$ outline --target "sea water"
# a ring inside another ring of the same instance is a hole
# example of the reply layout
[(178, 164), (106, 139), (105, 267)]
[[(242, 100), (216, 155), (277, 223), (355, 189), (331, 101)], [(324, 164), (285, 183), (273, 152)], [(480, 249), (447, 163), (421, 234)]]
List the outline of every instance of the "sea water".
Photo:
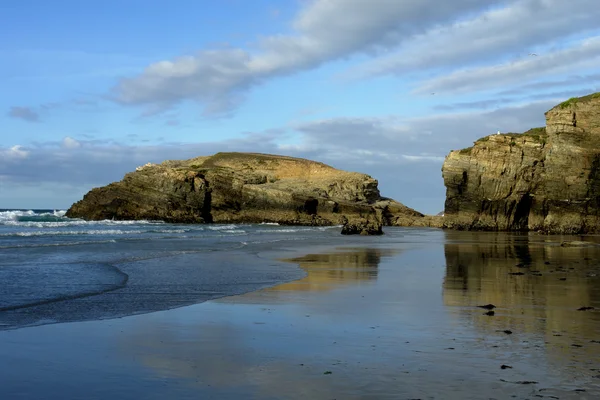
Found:
[(320, 245), (342, 240), (339, 227), (295, 227), (272, 224), (171, 224), (158, 221), (89, 221), (67, 218), (64, 210), (0, 210), (0, 330), (51, 323), (111, 318), (172, 308), (230, 295), (238, 294), (301, 278), (304, 272), (295, 265), (263, 257), (260, 252), (268, 250)]

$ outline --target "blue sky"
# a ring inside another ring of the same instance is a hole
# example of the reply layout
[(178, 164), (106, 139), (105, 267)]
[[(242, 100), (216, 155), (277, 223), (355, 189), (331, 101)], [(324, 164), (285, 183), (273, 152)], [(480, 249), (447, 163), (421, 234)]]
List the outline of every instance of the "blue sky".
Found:
[(0, 3), (0, 125), (0, 208), (66, 208), (93, 187), (116, 181), (140, 164), (212, 154), (219, 151), (254, 151), (310, 158), (339, 168), (367, 173), (379, 180), (381, 193), (427, 214), (442, 211), (445, 191), (440, 170), (448, 151), (469, 146), (475, 139), (497, 131), (521, 131), (544, 124), (544, 112), (564, 99), (600, 90), (600, 73), (596, 72), (600, 54), (600, 7), (592, 0), (459, 0), (441, 3), (436, 0), (199, 0), (141, 1), (9, 0)]

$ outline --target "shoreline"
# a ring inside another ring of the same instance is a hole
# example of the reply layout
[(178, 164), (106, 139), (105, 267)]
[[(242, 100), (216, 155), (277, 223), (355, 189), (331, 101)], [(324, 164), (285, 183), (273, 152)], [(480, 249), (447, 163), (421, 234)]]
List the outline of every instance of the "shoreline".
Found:
[[(323, 244), (310, 237), (296, 238), (292, 236), (280, 238), (273, 241), (234, 241), (230, 243), (233, 247), (227, 247), (214, 251), (199, 251), (148, 258), (149, 263), (159, 264), (155, 268), (164, 269), (160, 266), (166, 262), (171, 266), (178, 258), (185, 257), (177, 263), (189, 263), (206, 262), (214, 264), (224, 257), (231, 261), (241, 272), (240, 265), (250, 264), (248, 274), (255, 270), (265, 270), (267, 274), (275, 274), (273, 281), (264, 283), (250, 279), (250, 287), (239, 287), (228, 293), (208, 293), (206, 298), (197, 298), (183, 301), (179, 304), (163, 305), (156, 309), (129, 312), (125, 311), (121, 314), (97, 317), (83, 315), (81, 319), (60, 320), (52, 321), (49, 317), (32, 323), (13, 326), (0, 322), (0, 331), (30, 328), (44, 325), (90, 321), (103, 321), (131, 316), (175, 309), (194, 305), (224, 297), (237, 296), (253, 291), (261, 290), (303, 278), (305, 274), (299, 266), (290, 259), (317, 250), (324, 252), (331, 251), (340, 246), (350, 246), (370, 241), (381, 241), (381, 238), (336, 235), (328, 238), (331, 243)], [(69, 306), (68, 301), (95, 302), (120, 294), (123, 289), (127, 290), (143, 272), (137, 272), (130, 277), (129, 272), (122, 266), (130, 263), (121, 261), (108, 266), (119, 274), (127, 277), (127, 284), (114, 288), (99, 290), (95, 292), (61, 296), (60, 298), (44, 299), (31, 304), (8, 306), (0, 312), (23, 312), (26, 316), (31, 311), (52, 316), (54, 309), (43, 310), (55, 304)]]
[[(484, 286), (468, 295), (459, 285), (465, 284), (454, 269), (453, 253), (463, 257), (500, 246), (498, 265), (498, 271), (511, 271), (521, 255), (502, 252), (503, 245), (520, 247), (522, 237), (495, 235), (473, 242), (474, 235), (459, 235), (454, 240), (438, 232), (422, 230), (391, 243), (376, 239), (343, 245), (324, 245), (306, 253), (304, 245), (256, 253), (269, 262), (283, 258), (296, 262), (305, 273), (303, 278), (263, 289), (173, 309), (116, 319), (48, 325), (0, 332), (0, 355), (12, 368), (0, 372), (0, 396), (13, 399), (30, 399), (50, 390), (64, 398), (164, 398), (349, 399), (380, 398), (393, 399), (426, 398), (453, 399), (510, 398), (526, 399), (536, 395), (583, 399), (600, 396), (600, 381), (589, 370), (600, 362), (600, 344), (589, 343), (590, 332), (597, 332), (600, 322), (595, 313), (577, 313), (578, 331), (564, 325), (559, 336), (547, 337), (535, 303), (529, 303), (527, 290), (515, 300), (491, 296), (509, 294), (500, 286), (501, 292), (490, 291), (500, 283), (496, 275), (474, 275)], [(542, 268), (544, 260), (574, 265), (581, 255), (597, 250), (549, 246), (555, 258), (536, 258), (547, 248), (537, 241), (528, 244), (535, 268)], [(552, 285), (546, 295), (558, 295), (548, 310), (548, 324), (565, 314), (570, 317), (577, 302), (564, 296)], [(478, 306), (489, 299), (498, 305), (495, 317), (487, 317)], [(478, 259), (460, 258), (459, 263), (471, 268), (482, 263)], [(36, 387), (25, 384), (30, 373), (36, 375)], [(576, 283), (583, 278), (575, 274), (566, 281)], [(515, 277), (530, 283), (543, 278)], [(511, 328), (512, 335), (501, 332)], [(569, 286), (570, 291), (583, 289)]]

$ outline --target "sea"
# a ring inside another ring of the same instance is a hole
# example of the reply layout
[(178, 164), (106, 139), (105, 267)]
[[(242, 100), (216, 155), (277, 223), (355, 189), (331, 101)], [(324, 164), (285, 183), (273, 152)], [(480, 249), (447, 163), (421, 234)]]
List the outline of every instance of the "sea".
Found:
[(66, 218), (64, 210), (0, 210), (0, 399), (162, 399), (166, 398), (273, 399), (372, 399), (425, 398), (447, 399), (518, 398), (599, 399), (600, 391), (600, 235), (566, 236), (502, 232), (462, 232), (429, 228), (384, 227), (384, 236), (341, 236), (341, 227), (310, 227), (267, 224), (171, 224), (158, 221), (88, 221)]
[(280, 226), (276, 224), (174, 224), (148, 220), (132, 221), (89, 221), (67, 218), (64, 210), (0, 210), (0, 330), (55, 323), (113, 318), (174, 308), (221, 297), (244, 293), (302, 278), (305, 273), (294, 264), (280, 260), (303, 248), (315, 248), (324, 244), (352, 244), (353, 238), (342, 237), (339, 226), (323, 227)]

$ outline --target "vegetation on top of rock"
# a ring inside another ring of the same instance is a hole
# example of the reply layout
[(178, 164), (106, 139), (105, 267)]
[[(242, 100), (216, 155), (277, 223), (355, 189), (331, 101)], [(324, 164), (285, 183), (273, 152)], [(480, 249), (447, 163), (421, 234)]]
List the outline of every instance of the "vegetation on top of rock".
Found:
[(532, 128), (527, 131), (526, 131), (522, 134), (524, 135), (535, 137), (538, 137), (543, 135), (547, 135), (546, 128), (547, 127), (535, 127), (537, 128)]
[[(527, 137), (531, 138), (540, 143), (545, 144), (547, 136), (546, 127), (535, 127), (537, 128), (532, 128), (522, 133), (501, 133), (499, 137), (508, 137), (512, 139), (509, 143), (510, 147), (516, 145), (515, 139), (522, 137)], [(475, 144), (487, 142), (490, 140), (490, 137), (497, 136), (493, 134), (479, 138), (474, 142)], [(472, 154), (473, 147), (463, 149), (459, 150), (459, 154)]]
[(532, 138), (538, 142), (544, 141), (547, 136), (546, 127), (539, 127), (535, 128), (532, 128), (522, 133), (505, 133), (501, 135), (514, 139), (522, 137), (528, 137)]
[(569, 107), (575, 105), (580, 102), (587, 101), (594, 99), (600, 98), (600, 92), (596, 92), (585, 96), (579, 97), (573, 97), (563, 102), (558, 105), (559, 108), (564, 109)]

